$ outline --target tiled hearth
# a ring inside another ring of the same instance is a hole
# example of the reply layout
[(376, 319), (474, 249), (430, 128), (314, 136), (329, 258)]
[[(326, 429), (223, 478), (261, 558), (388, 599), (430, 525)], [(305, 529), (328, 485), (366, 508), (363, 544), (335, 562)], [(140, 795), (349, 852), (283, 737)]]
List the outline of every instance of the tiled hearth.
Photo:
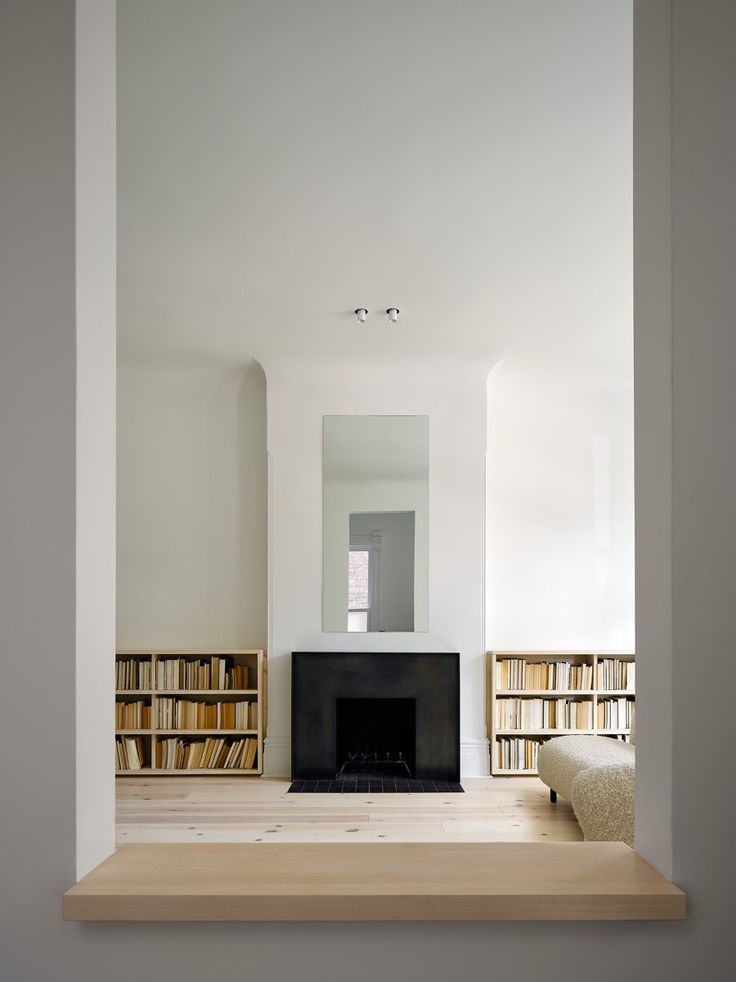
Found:
[(444, 793), (463, 792), (464, 790), (459, 783), (442, 781), (403, 779), (379, 775), (365, 775), (358, 778), (345, 778), (338, 780), (308, 780), (294, 781), (289, 788), (289, 793)]

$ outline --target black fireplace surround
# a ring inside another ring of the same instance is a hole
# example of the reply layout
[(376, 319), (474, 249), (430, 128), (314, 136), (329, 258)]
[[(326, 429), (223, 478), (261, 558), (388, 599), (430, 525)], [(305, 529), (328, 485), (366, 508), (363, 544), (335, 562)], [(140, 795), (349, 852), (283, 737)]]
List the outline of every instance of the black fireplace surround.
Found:
[(384, 760), (388, 769), (409, 771), (416, 780), (458, 782), (460, 778), (460, 754), (459, 653), (316, 652), (292, 652), (292, 780), (334, 780), (350, 755), (359, 751), (368, 751), (369, 763), (355, 758), (355, 770), (379, 768)]

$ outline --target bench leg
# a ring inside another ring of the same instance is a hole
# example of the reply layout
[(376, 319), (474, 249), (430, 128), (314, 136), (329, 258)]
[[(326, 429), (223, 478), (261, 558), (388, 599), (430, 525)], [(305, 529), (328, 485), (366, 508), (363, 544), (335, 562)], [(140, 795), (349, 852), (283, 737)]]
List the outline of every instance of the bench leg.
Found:
[(557, 794), (555, 790), (551, 789), (550, 790), (550, 799), (551, 803), (556, 803), (557, 801)]

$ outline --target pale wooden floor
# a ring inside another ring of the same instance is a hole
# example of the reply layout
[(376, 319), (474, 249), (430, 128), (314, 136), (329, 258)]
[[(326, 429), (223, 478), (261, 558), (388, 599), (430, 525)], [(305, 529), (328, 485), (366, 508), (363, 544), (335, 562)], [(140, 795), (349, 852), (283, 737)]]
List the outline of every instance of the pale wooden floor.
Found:
[(471, 779), (463, 781), (466, 794), (287, 794), (289, 781), (269, 778), (193, 777), (117, 778), (117, 844), (161, 842), (334, 842), (338, 841), (441, 842), (520, 842), (578, 841), (583, 838), (569, 803), (561, 799), (551, 805), (546, 786), (536, 778)]

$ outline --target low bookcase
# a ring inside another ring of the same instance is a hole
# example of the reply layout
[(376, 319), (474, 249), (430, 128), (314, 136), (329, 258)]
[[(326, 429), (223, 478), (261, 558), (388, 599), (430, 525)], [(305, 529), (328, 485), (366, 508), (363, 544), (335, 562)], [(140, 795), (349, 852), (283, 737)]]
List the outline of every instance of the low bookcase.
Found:
[[(263, 742), (266, 726), (266, 657), (262, 649), (199, 649), (195, 650), (123, 650), (116, 652), (116, 774), (129, 776), (150, 775), (261, 775), (263, 766)], [(202, 763), (206, 766), (192, 766), (192, 762)]]
[(634, 653), (629, 651), (573, 652), (558, 651), (548, 652), (492, 651), (487, 655), (487, 721), (490, 741), (491, 774), (495, 776), (537, 775), (536, 759), (539, 746), (552, 737), (567, 734), (603, 735), (629, 741), (635, 710), (635, 674)]

